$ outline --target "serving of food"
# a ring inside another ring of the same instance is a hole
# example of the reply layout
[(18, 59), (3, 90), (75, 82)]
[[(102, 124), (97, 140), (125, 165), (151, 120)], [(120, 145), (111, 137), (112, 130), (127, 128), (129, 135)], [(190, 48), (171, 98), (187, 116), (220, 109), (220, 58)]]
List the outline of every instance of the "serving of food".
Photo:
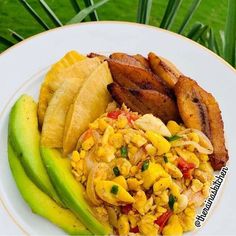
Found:
[(92, 53), (85, 55), (70, 51), (50, 68), (41, 85), (38, 102), (27, 94), (23, 94), (12, 107), (9, 120), (8, 158), (11, 170), (20, 193), (34, 213), (46, 218), (69, 234), (82, 235), (181, 235), (185, 232), (194, 230), (196, 213), (208, 197), (210, 187), (214, 178), (214, 172), (225, 166), (229, 158), (225, 144), (224, 127), (219, 106), (213, 95), (204, 90), (197, 82), (186, 76), (167, 60), (150, 51), (147, 57), (117, 52), (108, 56)]

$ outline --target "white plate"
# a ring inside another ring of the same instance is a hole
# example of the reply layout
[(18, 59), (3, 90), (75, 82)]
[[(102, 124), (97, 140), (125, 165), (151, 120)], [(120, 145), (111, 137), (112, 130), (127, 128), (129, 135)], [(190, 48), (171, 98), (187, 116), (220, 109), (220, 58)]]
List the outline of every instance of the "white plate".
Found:
[(20, 94), (25, 93), (30, 94), (37, 98), (40, 84), (45, 73), (45, 69), (60, 58), (68, 51), (74, 49), (82, 53), (97, 52), (105, 53), (110, 52), (120, 51), (134, 54), (139, 53), (145, 55), (150, 51), (156, 52), (160, 55), (165, 57), (175, 64), (184, 74), (189, 76), (198, 81), (201, 86), (213, 93), (220, 105), (225, 125), (225, 130), (230, 158), (228, 165), (229, 169), (226, 180), (217, 196), (217, 203), (212, 208), (203, 227), (196, 231), (197, 235), (236, 235), (236, 191), (235, 187), (236, 173), (233, 169), (236, 169), (236, 147), (235, 143), (236, 125), (236, 112), (234, 108), (234, 95), (236, 87), (236, 71), (228, 64), (210, 51), (188, 39), (173, 33), (153, 27), (131, 23), (111, 22), (99, 22), (97, 23), (86, 23), (68, 26), (49, 31), (35, 36), (16, 45), (0, 55), (0, 79), (1, 83), (0, 92), (0, 130), (1, 134), (0, 149), (0, 197), (8, 212), (21, 228), (26, 232), (30, 234), (53, 235), (51, 234), (63, 235), (62, 231), (45, 220), (33, 214), (24, 202), (18, 192), (13, 179), (8, 165), (7, 154), (7, 127), (9, 111), (11, 107)]

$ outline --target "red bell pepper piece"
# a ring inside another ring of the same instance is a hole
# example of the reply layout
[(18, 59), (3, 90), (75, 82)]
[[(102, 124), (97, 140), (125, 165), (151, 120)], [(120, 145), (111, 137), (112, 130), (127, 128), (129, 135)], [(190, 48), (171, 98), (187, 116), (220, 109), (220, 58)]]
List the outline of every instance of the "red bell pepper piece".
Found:
[(119, 115), (123, 114), (124, 115), (125, 115), (129, 123), (131, 123), (131, 121), (134, 121), (138, 119), (140, 117), (136, 114), (135, 114), (125, 111), (120, 110), (116, 110), (114, 111), (108, 112), (107, 117), (111, 118), (112, 119), (118, 119)]
[(167, 210), (167, 211), (157, 218), (154, 222), (155, 224), (159, 225), (159, 230), (161, 233), (163, 229), (170, 217), (172, 216), (173, 212), (169, 210)]
[(182, 172), (185, 179), (192, 179), (192, 177), (191, 173), (194, 168), (195, 168), (195, 164), (191, 163), (189, 163), (182, 158), (180, 156), (177, 161), (178, 161), (178, 165), (177, 165), (178, 167), (181, 171)]
[(129, 211), (133, 210), (132, 209), (132, 204), (128, 204), (124, 206), (121, 206), (121, 213), (124, 214), (128, 215)]
[(111, 118), (112, 119), (117, 119), (118, 117), (122, 112), (121, 110), (116, 110), (114, 111), (108, 112), (107, 117)]
[(139, 227), (137, 226), (135, 227), (130, 229), (130, 232), (135, 233), (139, 233)]

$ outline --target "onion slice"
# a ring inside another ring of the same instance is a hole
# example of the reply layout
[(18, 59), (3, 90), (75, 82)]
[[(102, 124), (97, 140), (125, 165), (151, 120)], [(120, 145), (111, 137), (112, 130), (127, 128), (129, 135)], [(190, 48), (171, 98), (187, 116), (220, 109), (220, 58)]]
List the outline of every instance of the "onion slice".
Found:
[(106, 179), (109, 166), (105, 163), (101, 162), (102, 163), (98, 163), (93, 167), (89, 173), (87, 181), (86, 190), (87, 196), (88, 198), (91, 202), (93, 204), (96, 206), (97, 206), (101, 205), (102, 201), (98, 198), (95, 192), (95, 186), (94, 186), (96, 181), (94, 180), (99, 179)]
[[(196, 129), (191, 128), (187, 129), (186, 129), (178, 133), (177, 135), (181, 137), (183, 139), (177, 140), (171, 143), (172, 147), (182, 146), (187, 145), (191, 145), (195, 147), (198, 151), (199, 153), (206, 154), (212, 154), (213, 152), (213, 146), (207, 136), (202, 132)], [(187, 134), (191, 133), (192, 132), (196, 133), (199, 137), (200, 141), (205, 145), (203, 146), (202, 146), (198, 143), (190, 140), (188, 139)]]

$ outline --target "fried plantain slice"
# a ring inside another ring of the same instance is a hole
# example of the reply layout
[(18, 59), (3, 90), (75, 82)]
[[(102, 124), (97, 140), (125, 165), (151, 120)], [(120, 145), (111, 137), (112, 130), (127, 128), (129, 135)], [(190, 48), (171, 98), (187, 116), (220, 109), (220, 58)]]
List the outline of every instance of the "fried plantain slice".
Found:
[(125, 53), (116, 52), (118, 53), (114, 53), (110, 55), (110, 59), (116, 60), (122, 63), (132, 65), (139, 67), (145, 68), (137, 59), (132, 56)]
[(93, 53), (89, 53), (87, 56), (88, 58), (92, 58), (97, 57), (100, 61), (101, 63), (108, 59), (109, 58), (104, 55), (99, 54), (95, 53), (91, 52)]
[(151, 70), (148, 59), (140, 54), (135, 54), (137, 55), (133, 55), (134, 58), (139, 61), (144, 68), (148, 70)]
[(185, 125), (190, 128), (195, 128), (205, 133), (211, 141), (213, 146), (213, 154), (210, 155), (210, 159), (212, 166), (214, 170), (219, 170), (225, 165), (229, 158), (228, 156), (228, 152), (225, 146), (224, 129), (221, 113), (219, 106), (217, 102), (214, 97), (203, 89), (193, 80), (184, 76), (180, 76), (178, 81), (175, 86), (175, 92), (177, 99), (177, 104), (179, 109), (180, 115)]
[(120, 86), (116, 83), (108, 84), (108, 90), (112, 96), (115, 101), (120, 105), (124, 103), (133, 111), (135, 111), (141, 114), (146, 114), (150, 113), (158, 117), (165, 122), (170, 120), (174, 120), (179, 121), (179, 116), (177, 106), (174, 100), (165, 95), (153, 90), (136, 89), (132, 89), (126, 88)]
[(155, 90), (170, 97), (174, 97), (174, 93), (156, 76), (151, 72), (143, 68), (132, 65), (122, 63), (115, 60), (109, 59), (108, 62), (109, 66), (114, 82), (118, 83), (121, 86), (132, 89), (144, 89)]
[(170, 87), (168, 88), (173, 88), (176, 83), (177, 82), (180, 75), (182, 75), (182, 74), (172, 63), (165, 59), (157, 56), (157, 55), (152, 52), (151, 51), (148, 55), (148, 58), (150, 66), (153, 72), (166, 82), (166, 84)]

